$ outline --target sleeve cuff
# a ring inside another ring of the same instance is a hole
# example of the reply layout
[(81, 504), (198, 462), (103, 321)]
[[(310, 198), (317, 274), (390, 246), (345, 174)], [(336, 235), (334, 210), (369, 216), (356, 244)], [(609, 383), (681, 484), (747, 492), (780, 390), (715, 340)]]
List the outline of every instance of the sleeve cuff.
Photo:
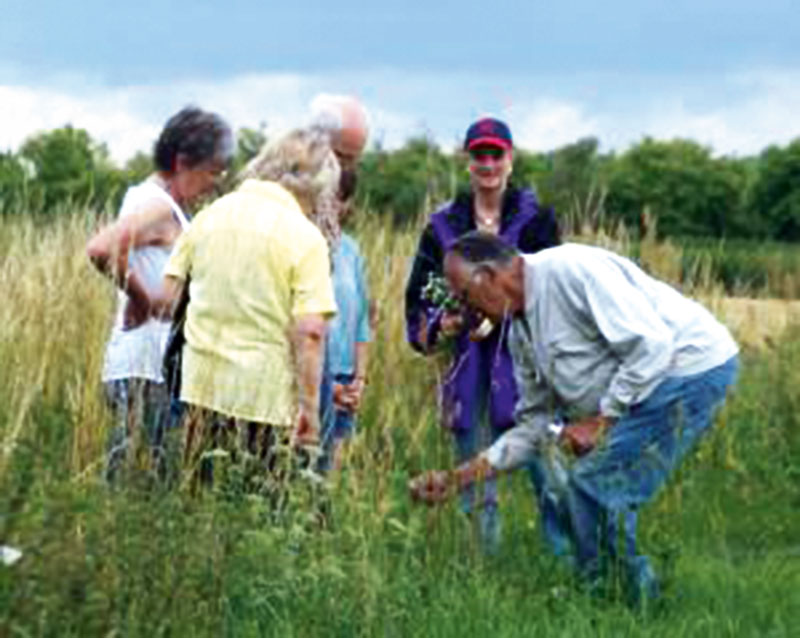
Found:
[(533, 457), (537, 455), (542, 444), (553, 436), (545, 422), (537, 424), (518, 425), (504, 434), (491, 446), (485, 451), (485, 457), (493, 469), (501, 471), (513, 470), (529, 462)]
[(602, 416), (616, 419), (622, 416), (628, 407), (613, 396), (605, 395), (600, 399), (599, 411)]

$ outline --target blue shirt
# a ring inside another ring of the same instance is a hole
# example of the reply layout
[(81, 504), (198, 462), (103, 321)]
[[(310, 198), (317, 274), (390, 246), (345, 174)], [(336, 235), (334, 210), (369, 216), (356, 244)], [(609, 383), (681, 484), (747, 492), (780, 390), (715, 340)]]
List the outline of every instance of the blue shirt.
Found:
[(349, 235), (343, 233), (333, 258), (333, 280), (335, 297), (338, 310), (335, 318), (330, 321), (328, 328), (328, 349), (332, 375), (352, 375), (355, 371), (355, 344), (359, 342), (368, 342), (370, 338), (368, 296), (364, 273), (364, 261), (356, 241)]

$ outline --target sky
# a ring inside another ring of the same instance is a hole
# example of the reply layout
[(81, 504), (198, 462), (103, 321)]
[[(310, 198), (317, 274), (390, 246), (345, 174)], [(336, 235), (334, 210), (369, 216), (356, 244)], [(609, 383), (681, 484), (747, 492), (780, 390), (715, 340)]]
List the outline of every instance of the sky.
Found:
[(716, 154), (747, 155), (800, 136), (800, 2), (785, 0), (628, 0), (543, 2), (538, 0), (359, 2), (348, 0), (310, 2), (145, 0), (130, 3), (3, 0), (0, 27), (0, 150), (15, 150), (30, 134), (68, 124), (87, 129), (94, 138), (107, 144), (114, 159), (122, 162), (138, 151), (149, 149), (167, 117), (189, 102), (218, 112), (236, 127), (264, 127), (268, 134), (306, 122), (309, 101), (319, 92), (357, 94), (370, 110), (371, 142), (393, 149), (411, 136), (428, 135), (447, 149), (457, 146), (471, 120), (488, 113), (507, 119), (519, 147), (545, 152), (587, 136), (597, 136), (603, 149), (621, 151), (646, 136), (664, 139), (686, 136), (711, 147)]

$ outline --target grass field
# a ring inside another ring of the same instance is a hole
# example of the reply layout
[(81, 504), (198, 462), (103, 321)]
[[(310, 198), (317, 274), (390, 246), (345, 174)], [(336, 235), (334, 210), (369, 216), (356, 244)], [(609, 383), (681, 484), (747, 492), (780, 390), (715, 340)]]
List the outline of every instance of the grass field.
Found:
[[(664, 601), (656, 608), (631, 611), (612, 590), (598, 597), (581, 592), (567, 571), (543, 550), (524, 476), (511, 477), (503, 487), (504, 545), (498, 557), (481, 556), (471, 524), (454, 506), (431, 510), (410, 504), (405, 483), (418, 470), (450, 463), (449, 441), (436, 424), (435, 384), (445, 362), (415, 357), (403, 341), (402, 290), (416, 238), (410, 233), (394, 233), (374, 221), (357, 229), (370, 264), (370, 282), (380, 309), (369, 384), (359, 430), (343, 471), (328, 489), (333, 525), (319, 531), (307, 517), (317, 493), (298, 484), (288, 511), (277, 522), (263, 501), (244, 492), (234, 467), (213, 490), (193, 496), (184, 487), (168, 491), (151, 486), (144, 475), (113, 491), (100, 480), (108, 418), (99, 389), (99, 372), (113, 299), (109, 285), (89, 269), (82, 250), (91, 226), (83, 218), (69, 217), (46, 227), (0, 219), (0, 542), (22, 549), (24, 557), (12, 567), (0, 566), (0, 636), (537, 636), (792, 637), (800, 634), (800, 329), (796, 325), (797, 303), (725, 298), (712, 280), (692, 290), (727, 321), (745, 348), (740, 384), (713, 433), (641, 517), (640, 546), (653, 556), (665, 582)], [(669, 279), (676, 249), (654, 245), (644, 248), (641, 260)]]

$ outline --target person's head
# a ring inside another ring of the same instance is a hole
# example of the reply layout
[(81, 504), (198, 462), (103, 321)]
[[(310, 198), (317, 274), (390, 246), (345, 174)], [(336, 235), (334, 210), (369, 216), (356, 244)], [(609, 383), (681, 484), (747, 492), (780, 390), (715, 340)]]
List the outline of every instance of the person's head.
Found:
[(458, 238), (449, 247), (444, 260), (444, 273), (454, 295), (471, 310), (481, 313), (498, 324), (506, 314), (517, 314), (524, 309), (522, 259), (518, 251), (493, 234), (477, 231), (473, 231)]
[(472, 188), (476, 190), (504, 190), (512, 170), (513, 158), (513, 141), (509, 127), (503, 121), (490, 117), (483, 117), (470, 125), (466, 133), (463, 147), (468, 156), (468, 163)]
[(217, 179), (229, 165), (234, 151), (234, 138), (232, 130), (224, 120), (216, 114), (190, 106), (183, 109), (171, 117), (165, 125), (154, 147), (154, 161), (156, 169), (169, 183), (170, 192), (176, 200), (183, 203), (191, 201), (210, 192), (213, 188)]
[(242, 177), (276, 182), (291, 192), (307, 216), (315, 221), (315, 214), (325, 208), (331, 207), (331, 202), (336, 200), (339, 187), (341, 169), (329, 145), (327, 137), (312, 129), (296, 129), (273, 141), (267, 143), (243, 171)]
[(325, 131), (330, 137), (332, 148), (343, 168), (354, 168), (364, 149), (368, 135), (368, 116), (364, 107), (355, 97), (338, 95), (320, 94), (311, 101), (311, 126)]

